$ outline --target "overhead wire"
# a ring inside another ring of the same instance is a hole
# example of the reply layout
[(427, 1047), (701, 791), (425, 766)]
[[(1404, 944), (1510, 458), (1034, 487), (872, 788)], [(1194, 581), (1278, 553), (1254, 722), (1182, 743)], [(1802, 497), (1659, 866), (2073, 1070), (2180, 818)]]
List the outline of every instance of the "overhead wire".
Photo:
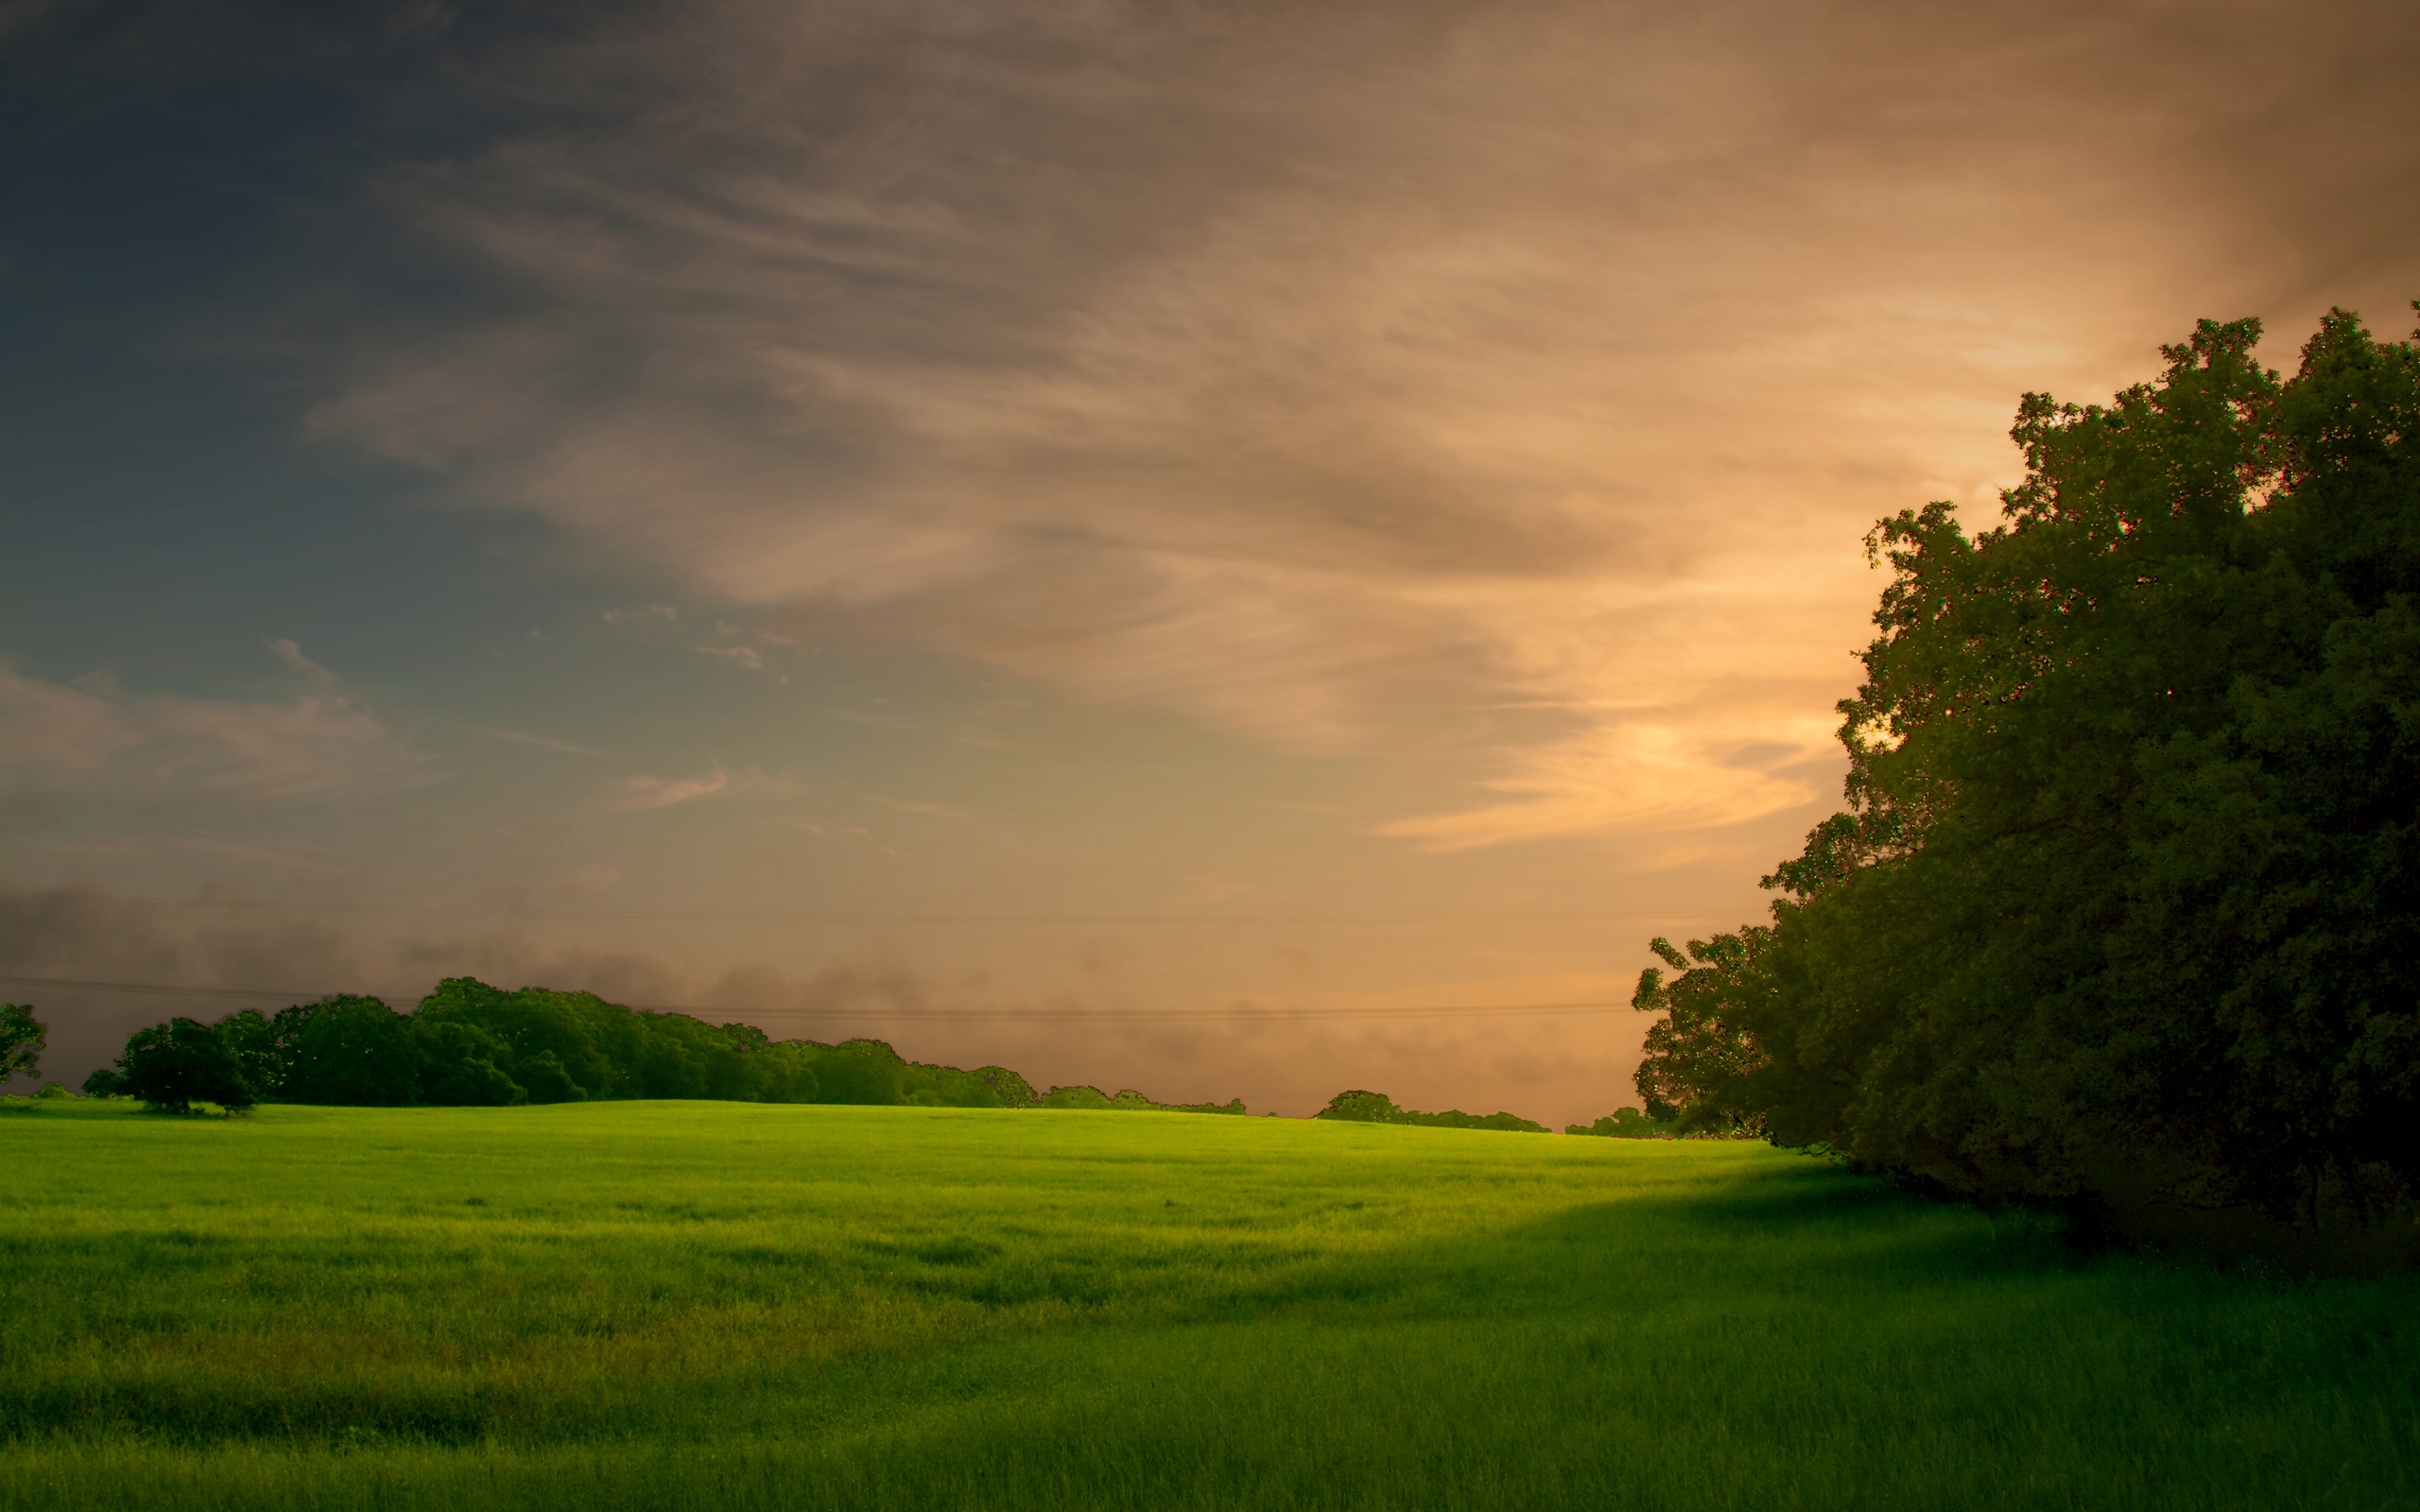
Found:
[[(1147, 1010), (1064, 1008), (939, 1008), (852, 1006), (630, 1005), (642, 1012), (732, 1016), (745, 1019), (856, 1018), (1051, 1022), (1092, 1022), (1138, 1023), (1217, 1021), (1273, 1022), (1318, 1019), (1375, 1019), (1463, 1016), (1568, 1015), (1600, 1012), (1629, 1005), (1609, 1000), (1535, 1004), (1367, 1005), (1278, 1008), (1238, 1006)], [(269, 988), (194, 986), (0, 974), (0, 984), (119, 994), (199, 997), (229, 1000), (313, 1002), (325, 994)]]
[(336, 902), (159, 898), (136, 896), (119, 901), (156, 906), (250, 911), (452, 917), (467, 916), (547, 921), (650, 921), (815, 923), (1281, 923), (1566, 922), (1648, 920), (1678, 923), (1720, 919), (1720, 914), (1659, 911), (1544, 910), (1471, 911), (1190, 913), (1177, 912), (1004, 912), (752, 911), (612, 909), (544, 909), (477, 905), (359, 903)]

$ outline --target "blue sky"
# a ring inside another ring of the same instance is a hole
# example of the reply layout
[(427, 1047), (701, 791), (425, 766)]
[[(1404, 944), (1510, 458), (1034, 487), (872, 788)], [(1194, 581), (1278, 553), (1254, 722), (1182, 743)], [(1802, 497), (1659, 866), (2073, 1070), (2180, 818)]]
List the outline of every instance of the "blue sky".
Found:
[[(918, 1057), (1306, 1113), (1341, 1087), (1563, 1121), (1628, 1102), (1634, 1016), (1380, 1012), (1623, 1000), (1653, 934), (1703, 932), (1759, 913), (1755, 881), (1835, 799), (1831, 727), (1878, 584), (1858, 547), (1875, 517), (1942, 497), (1986, 520), (2017, 463), (2004, 432), (2021, 391), (2090, 399), (2146, 376), (2197, 317), (2263, 316), (2279, 363), (2333, 303), (2399, 335), (2419, 284), (2409, 73), (2420, 29), (2394, 6), (1847, 7), (878, 5), (493, 8), (17, 4), (0, 22), (0, 974), (415, 998), (453, 972), (752, 1013), (781, 1034), (881, 1034)], [(78, 1072), (171, 998), (23, 987), (60, 1023), (54, 1070)]]

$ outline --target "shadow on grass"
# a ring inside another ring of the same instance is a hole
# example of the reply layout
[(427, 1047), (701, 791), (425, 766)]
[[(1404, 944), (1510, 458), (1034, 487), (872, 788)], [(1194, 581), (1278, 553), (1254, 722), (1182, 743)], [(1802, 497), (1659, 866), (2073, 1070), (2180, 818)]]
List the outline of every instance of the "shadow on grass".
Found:
[[(1271, 1263), (1269, 1273), (1242, 1271), (1198, 1295), (1122, 1295), (1118, 1272), (1167, 1266), (1166, 1255), (1086, 1252), (1079, 1235), (1061, 1247), (1010, 1251), (977, 1235), (875, 1241), (870, 1247), (913, 1264), (877, 1279), (882, 1289), (980, 1310), (1005, 1321), (811, 1361), (776, 1345), (668, 1364), (606, 1351), (580, 1368), (490, 1371), (429, 1362), (388, 1374), (311, 1368), (254, 1375), (213, 1367), (205, 1350), (135, 1372), (102, 1369), (0, 1382), (0, 1438), (60, 1432), (123, 1434), (193, 1445), (251, 1441), (345, 1444), (362, 1436), (441, 1446), (491, 1440), (534, 1447), (634, 1435), (716, 1435), (738, 1421), (816, 1423), (839, 1433), (912, 1415), (953, 1394), (969, 1359), (1006, 1359), (1029, 1347), (1089, 1353), (1087, 1339), (1121, 1339), (1148, 1350), (1157, 1335), (1180, 1332), (1243, 1340), (1267, 1324), (1274, 1332), (1477, 1326), (1533, 1339), (1537, 1324), (1704, 1315), (1711, 1299), (1744, 1317), (1791, 1308), (1809, 1297), (1866, 1297), (1886, 1307), (1893, 1294), (2072, 1268), (2078, 1262), (2043, 1229), (2022, 1231), (1811, 1161), (1760, 1166), (1682, 1192), (1582, 1203), (1496, 1229)], [(173, 1231), (143, 1246), (133, 1271), (174, 1271), (228, 1244)], [(715, 1258), (828, 1273), (826, 1258), (776, 1246), (738, 1246)], [(1051, 1347), (1005, 1314), (1038, 1304), (1049, 1307)], [(146, 1316), (154, 1330), (174, 1331), (175, 1318)]]

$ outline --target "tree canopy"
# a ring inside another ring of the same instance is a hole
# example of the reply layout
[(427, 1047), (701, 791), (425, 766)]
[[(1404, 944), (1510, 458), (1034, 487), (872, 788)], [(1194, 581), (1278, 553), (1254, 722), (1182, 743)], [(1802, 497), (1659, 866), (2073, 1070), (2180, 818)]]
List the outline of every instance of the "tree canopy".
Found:
[(882, 1040), (774, 1040), (749, 1023), (710, 1024), (688, 1015), (632, 1009), (589, 994), (528, 988), (510, 992), (463, 976), (443, 981), (410, 1012), (399, 1012), (373, 996), (338, 995), (265, 1014), (246, 1008), (208, 1024), (183, 1018), (136, 1033), (115, 1071), (95, 1072), (86, 1091), (132, 1094), (159, 1106), (183, 1108), (198, 1101), (237, 1107), (259, 1101), (356, 1106), (493, 1106), (637, 1098), (969, 1107), (1086, 1107), (1242, 1113), (1243, 1104), (1161, 1105), (1132, 1090), (1109, 1098), (1092, 1088), (1057, 1088), (1042, 1096), (1015, 1071), (993, 1065), (971, 1070), (908, 1061)]
[(1401, 1108), (1387, 1094), (1361, 1090), (1349, 1090), (1336, 1095), (1315, 1118), (1332, 1120), (1413, 1125), (1548, 1133), (1545, 1125), (1503, 1110), (1490, 1115), (1474, 1115), (1458, 1110), (1431, 1113)]
[(32, 1006), (25, 1005), (0, 1005), (0, 1085), (18, 1075), (32, 1075), (38, 1072), (40, 1056), (45, 1045), (46, 1027), (34, 1017)]
[(2420, 1152), (2420, 350), (2375, 340), (2351, 313), (2331, 311), (2287, 379), (2253, 359), (2258, 322), (2203, 323), (2155, 379), (2089, 407), (2025, 395), (2013, 432), (2028, 467), (1995, 527), (1970, 536), (1945, 502), (1882, 520), (1867, 544), (1889, 572), (1858, 692), (1841, 705), (1848, 803), (1772, 874), (1772, 920), (1678, 949), (1660, 939), (1634, 1004), (1658, 1015), (1636, 1085), (1654, 1118), (1758, 1131), (1983, 1200), (2248, 1206), (2291, 1223), (2377, 1211), (2409, 1199)]
[(237, 1057), (214, 1026), (182, 1017), (134, 1033), (120, 1062), (117, 1090), (158, 1108), (179, 1112), (190, 1112), (196, 1103), (211, 1103), (233, 1113), (251, 1107), (260, 1099), (257, 1090), (247, 1080)]
[(1564, 1131), (1567, 1135), (1632, 1139), (1666, 1139), (1679, 1137), (1673, 1122), (1653, 1120), (1641, 1109), (1634, 1107), (1623, 1107), (1589, 1125), (1568, 1124)]

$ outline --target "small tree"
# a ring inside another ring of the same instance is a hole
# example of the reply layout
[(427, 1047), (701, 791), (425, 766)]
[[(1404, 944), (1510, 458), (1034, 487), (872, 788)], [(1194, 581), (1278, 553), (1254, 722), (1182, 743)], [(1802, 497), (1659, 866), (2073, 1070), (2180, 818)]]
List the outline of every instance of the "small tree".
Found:
[(45, 1046), (45, 1026), (33, 1016), (30, 1005), (0, 1005), (0, 1085), (18, 1075), (32, 1075), (38, 1071), (40, 1054)]
[(251, 1108), (258, 1098), (243, 1075), (239, 1062), (214, 1027), (187, 1018), (174, 1018), (167, 1023), (141, 1030), (130, 1037), (121, 1060), (119, 1090), (161, 1109), (189, 1113), (197, 1102), (212, 1102), (233, 1112)]
[(1388, 1094), (1361, 1090), (1348, 1090), (1335, 1095), (1320, 1112), (1313, 1116), (1318, 1119), (1394, 1124), (1408, 1122), (1406, 1114)]

